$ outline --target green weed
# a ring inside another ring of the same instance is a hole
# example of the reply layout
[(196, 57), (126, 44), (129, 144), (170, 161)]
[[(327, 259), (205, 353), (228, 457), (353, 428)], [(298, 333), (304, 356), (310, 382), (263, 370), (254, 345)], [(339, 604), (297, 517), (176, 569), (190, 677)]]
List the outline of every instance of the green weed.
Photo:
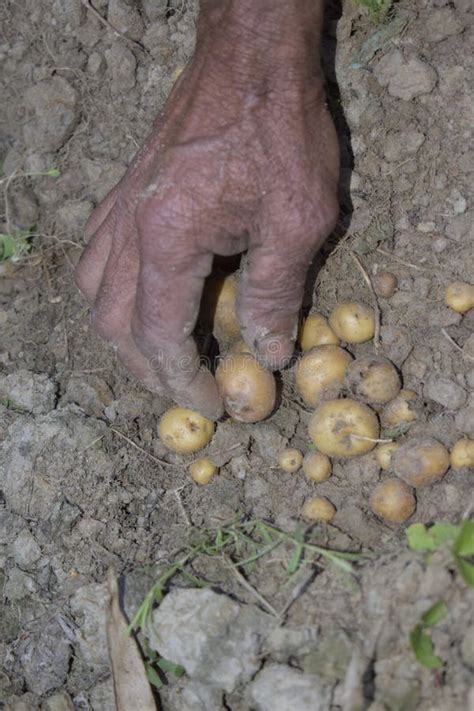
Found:
[(358, 3), (363, 6), (368, 8), (371, 18), (376, 22), (380, 22), (384, 20), (387, 16), (392, 6), (392, 0), (357, 0)]

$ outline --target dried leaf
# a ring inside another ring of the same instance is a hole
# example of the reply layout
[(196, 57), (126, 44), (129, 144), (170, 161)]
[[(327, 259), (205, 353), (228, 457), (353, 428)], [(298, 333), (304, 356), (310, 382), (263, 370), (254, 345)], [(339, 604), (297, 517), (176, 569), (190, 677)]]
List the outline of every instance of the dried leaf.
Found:
[(112, 672), (116, 707), (116, 711), (131, 711), (131, 709), (140, 709), (140, 711), (157, 711), (157, 706), (155, 702), (147, 676), (146, 670), (134, 637), (128, 634), (128, 625), (125, 617), (120, 607), (116, 575), (114, 569), (110, 567), (107, 574), (108, 600), (106, 622), (107, 639)]

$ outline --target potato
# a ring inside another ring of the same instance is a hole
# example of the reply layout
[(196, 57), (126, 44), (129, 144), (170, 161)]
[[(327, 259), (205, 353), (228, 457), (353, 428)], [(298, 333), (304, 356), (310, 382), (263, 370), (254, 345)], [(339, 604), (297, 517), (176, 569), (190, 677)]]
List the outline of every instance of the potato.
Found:
[(394, 452), (400, 447), (400, 443), (396, 442), (389, 442), (381, 444), (376, 448), (375, 452), (375, 456), (378, 463), (382, 469), (387, 470), (391, 467), (391, 459)]
[(380, 483), (375, 489), (371, 498), (371, 506), (373, 511), (379, 516), (390, 522), (401, 523), (405, 521), (414, 513), (416, 506), (416, 500), (414, 496), (413, 491), (404, 481), (396, 478), (390, 478)]
[(466, 467), (474, 467), (474, 441), (467, 438), (464, 438), (457, 441), (453, 447), (450, 454), (450, 461), (452, 469), (460, 469)]
[(299, 470), (302, 464), (303, 458), (302, 452), (297, 449), (293, 448), (287, 448), (280, 453), (278, 462), (280, 468), (287, 472), (293, 473)]
[(331, 460), (324, 454), (314, 451), (310, 451), (305, 454), (302, 465), (305, 475), (312, 481), (319, 483), (327, 480), (331, 476), (332, 468)]
[(398, 279), (392, 272), (382, 271), (376, 274), (372, 279), (372, 283), (377, 296), (388, 299), (393, 295), (398, 285)]
[(459, 313), (463, 314), (465, 313), (474, 307), (474, 286), (468, 283), (460, 282), (453, 282), (446, 288), (445, 299), (446, 303), (450, 308)]
[(382, 424), (385, 428), (396, 427), (401, 424), (411, 422), (417, 419), (418, 415), (418, 396), (414, 391), (410, 390), (402, 389), (397, 396), (384, 407), (381, 413), (381, 420)]
[(215, 376), (219, 391), (228, 414), (235, 419), (244, 422), (251, 423), (259, 421), (269, 416), (274, 408), (276, 399), (276, 383), (273, 374), (258, 363), (254, 357), (246, 353), (231, 353), (220, 360)]
[(349, 343), (362, 343), (373, 338), (375, 331), (375, 318), (373, 309), (365, 304), (357, 302), (347, 302), (338, 304), (332, 312), (329, 319), (329, 324), (334, 332), (340, 339)]
[(227, 342), (240, 338), (240, 327), (237, 316), (236, 309), (236, 303), (238, 288), (238, 281), (235, 275), (232, 274), (226, 277), (218, 276), (211, 276), (206, 282), (202, 299), (201, 311), (203, 320), (209, 326), (213, 325), (213, 331), (218, 339)]
[(376, 414), (366, 405), (351, 399), (339, 399), (326, 402), (319, 406), (311, 418), (308, 427), (310, 436), (319, 451), (331, 457), (353, 457), (365, 454), (373, 449), (379, 436), (379, 424)]
[(443, 477), (449, 468), (450, 459), (448, 450), (439, 442), (433, 438), (427, 437), (425, 438), (414, 438), (401, 445), (392, 455), (392, 467), (395, 474), (408, 484), (416, 488), (431, 485)]
[(303, 506), (302, 511), (303, 517), (311, 521), (324, 521), (330, 523), (334, 518), (336, 513), (336, 509), (332, 503), (325, 498), (319, 497), (306, 500)]
[(342, 388), (347, 367), (352, 360), (352, 356), (339, 346), (331, 345), (323, 345), (314, 348), (303, 355), (296, 368), (295, 379), (297, 390), (307, 405), (314, 407), (324, 400), (336, 397)]
[(365, 356), (356, 359), (347, 368), (345, 379), (345, 384), (350, 393), (358, 399), (369, 404), (378, 405), (386, 404), (397, 396), (401, 388), (400, 378), (395, 367), (388, 359), (376, 356)]
[(198, 485), (208, 485), (217, 472), (218, 470), (217, 466), (208, 458), (203, 458), (193, 461), (189, 467), (191, 477)]
[(243, 353), (252, 354), (252, 351), (243, 338), (240, 338), (232, 344), (229, 349), (229, 353)]
[(316, 346), (325, 345), (339, 345), (339, 339), (332, 330), (329, 325), (326, 318), (322, 315), (318, 313), (314, 313), (309, 315), (304, 322), (300, 330), (299, 339), (301, 350), (305, 352)]
[(215, 423), (192, 410), (182, 407), (174, 407), (165, 412), (161, 419), (159, 425), (159, 435), (164, 445), (175, 452), (187, 454), (195, 452), (205, 447), (210, 441), (213, 435), (215, 427)]

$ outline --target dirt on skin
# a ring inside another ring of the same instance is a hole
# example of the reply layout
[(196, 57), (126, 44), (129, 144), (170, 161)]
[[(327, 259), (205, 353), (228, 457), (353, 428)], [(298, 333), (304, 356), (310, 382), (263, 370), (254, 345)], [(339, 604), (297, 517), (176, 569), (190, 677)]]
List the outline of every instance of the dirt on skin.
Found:
[[(335, 549), (378, 552), (351, 577), (324, 565), (303, 569), (307, 579), (289, 582), (281, 550), (248, 574), (250, 585), (279, 611), (294, 597), (285, 620), (283, 641), (261, 664), (281, 663), (323, 681), (330, 691), (325, 708), (382, 711), (467, 709), (474, 702), (473, 595), (445, 555), (426, 559), (408, 550), (403, 525), (384, 523), (371, 512), (369, 502), (376, 484), (391, 474), (381, 471), (373, 455), (333, 463), (333, 475), (320, 485), (276, 468), (279, 453), (287, 444), (308, 452), (307, 422), (311, 414), (294, 393), (294, 372), (282, 373), (281, 406), (259, 426), (222, 422), (206, 451), (221, 469), (206, 488), (193, 484), (186, 469), (193, 457), (170, 454), (157, 439), (157, 419), (172, 403), (152, 397), (129, 378), (108, 347), (91, 332), (88, 310), (73, 284), (73, 271), (83, 247), (83, 226), (90, 212), (123, 174), (193, 49), (197, 6), (183, 0), (92, 0), (90, 9), (80, 0), (7, 0), (0, 9), (0, 59), (3, 78), (0, 147), (3, 160), (1, 232), (33, 228), (32, 250), (0, 266), (0, 469), (0, 557), (3, 603), (0, 625), (0, 707), (7, 709), (87, 709), (105, 711), (114, 708), (110, 668), (102, 640), (104, 579), (111, 562), (127, 581), (126, 609), (133, 614), (153, 580), (153, 565), (172, 556), (201, 530), (231, 521), (238, 512), (293, 532), (305, 499), (323, 495), (338, 509), (332, 525), (315, 527), (311, 539)], [(448, 283), (472, 279), (472, 92), (470, 83), (473, 14), (469, 0), (399, 1), (384, 25), (377, 25), (353, 2), (328, 4), (324, 54), (330, 102), (339, 131), (343, 161), (340, 226), (325, 247), (307, 305), (327, 316), (337, 303), (352, 299), (375, 305), (361, 267), (371, 277), (384, 270), (396, 275), (399, 285), (391, 298), (378, 297), (381, 323), (377, 355), (389, 358), (400, 370), (404, 387), (416, 391), (424, 403), (421, 417), (410, 427), (410, 435), (434, 437), (449, 448), (462, 436), (474, 436), (474, 310), (461, 317), (443, 303)], [(472, 471), (450, 471), (434, 485), (417, 490), (417, 510), (409, 522), (457, 521), (472, 514)], [(434, 648), (445, 663), (439, 672), (418, 665), (408, 645), (409, 632), (429, 607), (442, 598), (448, 603), (448, 615), (433, 631)], [(255, 603), (255, 597), (219, 559), (199, 558), (193, 571), (242, 602)], [(171, 679), (161, 695), (164, 711), (206, 707), (183, 705), (189, 679)], [(213, 699), (214, 708), (241, 710), (255, 708), (241, 687)], [(375, 342), (349, 347), (353, 356), (374, 355)], [(293, 631), (308, 630), (305, 646), (292, 638)], [(91, 8), (121, 32), (113, 32)]]

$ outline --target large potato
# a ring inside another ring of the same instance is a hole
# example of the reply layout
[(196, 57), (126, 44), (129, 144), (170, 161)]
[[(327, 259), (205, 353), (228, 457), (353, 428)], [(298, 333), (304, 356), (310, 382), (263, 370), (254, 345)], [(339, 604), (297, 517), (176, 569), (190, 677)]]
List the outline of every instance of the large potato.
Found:
[(315, 313), (308, 316), (303, 323), (300, 330), (299, 339), (301, 350), (305, 352), (316, 346), (325, 345), (339, 345), (339, 340), (328, 324), (327, 319), (319, 313)]
[(338, 304), (332, 312), (329, 319), (329, 325), (336, 335), (343, 341), (350, 343), (362, 343), (373, 338), (375, 333), (375, 318), (373, 309), (365, 304), (357, 302), (348, 302)]
[(296, 387), (306, 404), (312, 407), (317, 406), (321, 401), (336, 397), (342, 389), (347, 368), (353, 357), (343, 349), (335, 345), (323, 345), (314, 348), (305, 353), (297, 365), (295, 375)]
[(429, 486), (443, 477), (449, 468), (450, 462), (449, 452), (442, 444), (433, 438), (427, 437), (425, 438), (414, 438), (401, 445), (392, 455), (392, 466), (394, 473), (409, 485), (415, 487)]
[(366, 405), (350, 399), (339, 399), (326, 402), (319, 406), (311, 418), (308, 427), (310, 436), (318, 450), (330, 457), (353, 457), (365, 454), (373, 449), (379, 436), (379, 424), (376, 414)]
[(249, 423), (260, 421), (269, 416), (274, 409), (276, 398), (276, 385), (274, 375), (257, 362), (254, 357), (247, 353), (231, 353), (220, 360), (216, 373), (216, 381), (227, 413), (237, 420)]
[(214, 432), (215, 426), (214, 422), (204, 417), (198, 413), (190, 409), (181, 407), (174, 407), (165, 412), (161, 419), (159, 425), (159, 435), (163, 443), (170, 449), (176, 452), (185, 454), (195, 452), (205, 447), (211, 439)]
[(396, 368), (388, 359), (376, 356), (365, 356), (356, 359), (348, 366), (345, 379), (345, 384), (350, 393), (357, 398), (369, 404), (378, 405), (386, 404), (397, 396), (401, 388), (401, 382)]

